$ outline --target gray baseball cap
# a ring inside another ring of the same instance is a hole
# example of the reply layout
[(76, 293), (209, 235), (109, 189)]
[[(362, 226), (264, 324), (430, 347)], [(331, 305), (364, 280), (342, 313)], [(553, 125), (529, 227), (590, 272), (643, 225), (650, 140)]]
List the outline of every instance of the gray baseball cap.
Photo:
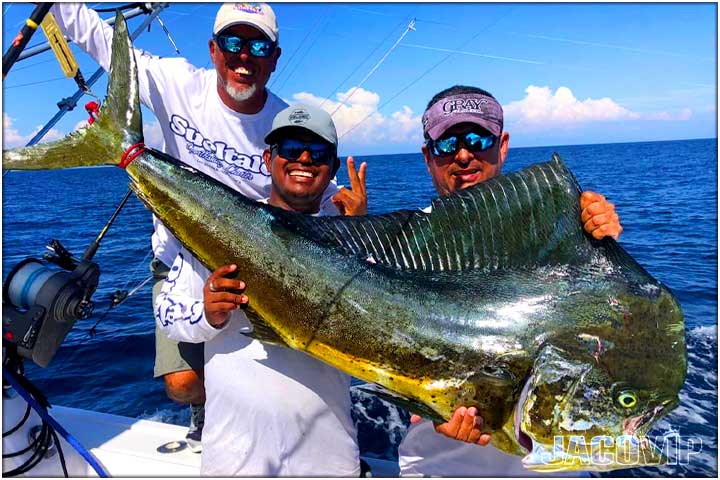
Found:
[(315, 134), (330, 143), (337, 148), (338, 141), (336, 129), (333, 121), (330, 115), (325, 111), (319, 108), (302, 104), (296, 104), (288, 107), (281, 111), (274, 117), (271, 131), (265, 136), (265, 143), (271, 146), (281, 131), (287, 129), (303, 129)]

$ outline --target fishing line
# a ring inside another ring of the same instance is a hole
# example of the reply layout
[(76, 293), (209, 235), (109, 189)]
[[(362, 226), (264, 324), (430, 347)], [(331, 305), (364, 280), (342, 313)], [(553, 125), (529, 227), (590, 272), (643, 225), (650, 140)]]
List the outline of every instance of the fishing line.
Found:
[(332, 116), (351, 98), (382, 64), (395, 49), (406, 35), (411, 31), (415, 31), (415, 19), (413, 19), (400, 37), (395, 43), (376, 64), (361, 81), (357, 86), (355, 86), (349, 95), (339, 103), (331, 115)]
[(315, 24), (311, 27), (298, 45), (292, 53), (289, 58), (287, 62), (285, 62), (281, 70), (275, 75), (271, 79), (269, 83), (268, 87), (272, 87), (278, 80), (282, 75), (288, 67), (300, 49), (307, 39), (315, 30), (320, 23), (323, 16), (319, 16)]
[[(332, 16), (327, 13), (321, 16), (318, 20), (317, 35), (306, 49), (306, 52), (310, 52), (321, 36), (322, 30), (329, 22), (331, 17)], [(287, 82), (294, 74), (302, 63), (302, 61), (298, 61), (290, 72), (285, 78), (280, 86), (276, 89), (278, 92), (282, 90)], [(291, 57), (291, 61), (294, 56), (300, 49), (300, 44)], [(286, 63), (286, 67), (289, 66), (290, 62)], [(330, 10), (326, 8), (325, 12), (329, 12)], [(321, 19), (324, 19), (324, 23), (322, 23)], [(312, 29), (311, 29), (310, 33), (314, 33)], [(308, 34), (306, 38), (310, 35)]]
[(53, 59), (47, 59), (49, 60), (45, 60), (34, 63), (35, 64), (30, 64), (19, 67), (16, 67), (15, 70), (16, 72), (22, 70), (34, 67), (43, 64), (51, 62), (53, 62)]
[(455, 53), (472, 56), (516, 62), (539, 65), (545, 65), (545, 62), (518, 58), (514, 57), (507, 57), (485, 54), (460, 50), (456, 50), (413, 44), (404, 44), (401, 46), (408, 48), (412, 48), (443, 52)]
[[(342, 138), (370, 118), (373, 114), (378, 113), (381, 109), (408, 89), (455, 54), (456, 53), (450, 53), (404, 87), (389, 99), (384, 102), (374, 111), (369, 114), (348, 130), (341, 135), (339, 135), (339, 139)], [(511, 6), (509, 10), (499, 17), (476, 34), (455, 48), (454, 50), (459, 50), (474, 40), (488, 29), (492, 27), (511, 13), (515, 7)]]
[[(108, 315), (110, 311), (114, 309), (123, 303), (132, 296), (151, 280), (155, 276), (151, 273), (131, 290), (129, 291), (125, 288), (116, 290), (110, 297), (111, 302), (108, 307), (88, 331), (88, 337), (76, 346), (82, 345), (90, 338), (94, 338), (97, 333), (96, 329), (100, 322)], [(150, 250), (138, 266), (135, 271), (142, 265), (144, 265), (152, 252), (152, 250)], [(130, 283), (129, 279), (125, 286), (126, 287)], [(131, 275), (131, 278), (135, 275)]]
[(324, 100), (320, 103), (319, 107), (321, 107), (331, 96), (335, 94), (342, 85), (354, 75), (365, 62), (367, 58), (371, 58), (380, 48), (392, 35), (395, 30), (405, 22), (405, 20), (401, 20), (390, 32), (382, 41), (378, 43), (376, 47), (367, 55), (366, 59), (362, 60), (351, 73), (346, 76), (335, 88), (331, 93), (326, 96)]
[(145, 265), (148, 259), (151, 255), (153, 253), (151, 248), (146, 254), (142, 261), (136, 265), (136, 266), (123, 287), (123, 290), (126, 290), (129, 284), (131, 283), (132, 279), (143, 265)]
[(5, 90), (10, 89), (23, 87), (36, 85), (53, 82), (60, 80), (66, 79), (65, 75), (62, 77), (58, 77), (43, 81), (34, 82), (22, 84), (8, 86), (4, 86)]
[(128, 4), (127, 4), (112, 8), (94, 8), (95, 11), (101, 13), (113, 13), (117, 10), (126, 10), (139, 7), (146, 11), (146, 14), (148, 11), (145, 3), (137, 2)]

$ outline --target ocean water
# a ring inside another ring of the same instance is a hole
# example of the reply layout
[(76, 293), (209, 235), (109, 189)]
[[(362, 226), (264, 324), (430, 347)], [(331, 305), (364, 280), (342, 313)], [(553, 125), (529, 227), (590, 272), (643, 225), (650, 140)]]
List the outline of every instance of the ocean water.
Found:
[[(689, 371), (680, 406), (659, 423), (651, 434), (651, 439), (674, 438), (670, 464), (659, 468), (619, 470), (611, 476), (718, 476), (717, 463), (717, 143), (716, 139), (680, 141), (510, 149), (504, 172), (515, 171), (533, 163), (549, 160), (552, 153), (558, 151), (584, 188), (604, 193), (616, 206), (625, 230), (619, 241), (650, 273), (673, 289), (684, 309), (689, 353)], [(27, 363), (26, 375), (47, 395), (50, 403), (187, 425), (189, 411), (167, 400), (161, 381), (153, 380), (154, 336), (149, 283), (139, 289), (117, 308), (109, 309), (111, 295), (118, 289), (133, 290), (147, 277), (152, 227), (150, 213), (133, 197), (108, 233), (95, 258), (102, 270), (94, 317), (76, 324), (49, 367), (43, 369)], [(2, 235), (3, 279), (14, 265), (27, 256), (40, 257), (50, 238), (58, 238), (74, 254), (79, 256), (100, 231), (127, 189), (127, 177), (119, 168), (106, 167), (45, 172), (11, 172), (3, 177)], [(368, 163), (367, 188), (371, 214), (427, 206), (435, 194), (420, 153), (355, 158)], [(353, 389), (352, 395), (362, 454), (393, 460), (409, 419), (407, 412)], [(348, 184), (344, 166), (339, 175), (340, 183)], [(102, 316), (93, 336), (89, 329)]]

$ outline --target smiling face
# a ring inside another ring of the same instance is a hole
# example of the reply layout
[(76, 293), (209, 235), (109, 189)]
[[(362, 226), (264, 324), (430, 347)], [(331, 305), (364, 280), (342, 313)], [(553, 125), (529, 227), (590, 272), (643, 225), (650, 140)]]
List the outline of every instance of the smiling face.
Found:
[[(437, 156), (428, 149), (427, 145), (421, 146), (427, 167), (437, 191), (441, 195), (447, 195), (461, 189), (467, 188), (500, 175), (502, 166), (507, 155), (509, 136), (508, 132), (502, 132), (499, 140), (495, 141), (492, 147), (484, 151), (472, 152), (463, 143), (455, 154), (444, 156)], [(479, 133), (488, 134), (482, 127), (469, 123), (461, 123), (451, 127), (442, 134), (440, 138), (452, 135), (457, 135), (461, 137), (472, 131)]]
[(283, 157), (277, 146), (265, 150), (263, 157), (267, 167), (272, 177), (272, 186), (269, 204), (288, 210), (303, 213), (317, 213), (324, 193), (339, 167), (339, 162), (331, 145), (316, 135), (304, 130), (294, 130), (283, 135), (282, 140), (275, 140), (279, 142), (286, 139), (306, 144), (327, 146), (330, 150), (331, 154), (328, 160), (313, 161), (310, 151), (304, 149), (296, 159)]
[[(264, 105), (266, 94), (265, 87), (272, 73), (275, 69), (281, 50), (278, 46), (269, 57), (262, 58), (250, 55), (248, 46), (244, 45), (240, 52), (236, 54), (222, 51), (214, 40), (210, 40), (209, 45), (211, 59), (217, 72), (217, 87), (218, 93), (223, 103), (233, 110), (242, 113), (250, 114), (259, 112)], [(234, 35), (246, 40), (267, 38), (257, 29), (248, 25), (234, 25), (225, 29), (220, 33)]]

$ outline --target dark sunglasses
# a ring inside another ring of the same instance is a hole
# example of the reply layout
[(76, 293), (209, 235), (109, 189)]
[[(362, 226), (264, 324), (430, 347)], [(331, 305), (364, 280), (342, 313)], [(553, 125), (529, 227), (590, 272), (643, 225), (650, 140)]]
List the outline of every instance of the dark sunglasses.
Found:
[(244, 39), (235, 35), (221, 34), (213, 37), (220, 50), (227, 53), (239, 54), (244, 46), (248, 45), (250, 55), (262, 58), (269, 57), (275, 50), (277, 44), (267, 39)]
[(453, 135), (434, 140), (428, 140), (427, 145), (435, 156), (443, 156), (454, 155), (460, 148), (461, 142), (469, 151), (476, 152), (481, 152), (492, 148), (495, 143), (496, 139), (495, 135), (489, 134), (481, 135), (474, 132), (470, 132), (461, 136)]
[(308, 143), (292, 139), (282, 139), (275, 146), (279, 155), (289, 161), (295, 161), (299, 159), (303, 152), (308, 151), (314, 163), (331, 163), (334, 159), (334, 150), (330, 145), (323, 143)]

